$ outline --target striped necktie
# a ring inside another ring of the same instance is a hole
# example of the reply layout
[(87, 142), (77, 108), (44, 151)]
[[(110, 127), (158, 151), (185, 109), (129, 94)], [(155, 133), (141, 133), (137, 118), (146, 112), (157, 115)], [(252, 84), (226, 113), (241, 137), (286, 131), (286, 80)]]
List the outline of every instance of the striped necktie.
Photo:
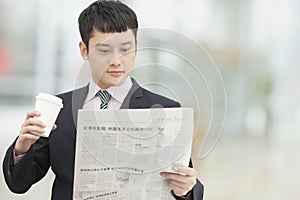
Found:
[(108, 103), (109, 99), (110, 101), (111, 95), (105, 90), (99, 90), (96, 95), (97, 96), (99, 96), (101, 101), (100, 108), (101, 109), (107, 109)]

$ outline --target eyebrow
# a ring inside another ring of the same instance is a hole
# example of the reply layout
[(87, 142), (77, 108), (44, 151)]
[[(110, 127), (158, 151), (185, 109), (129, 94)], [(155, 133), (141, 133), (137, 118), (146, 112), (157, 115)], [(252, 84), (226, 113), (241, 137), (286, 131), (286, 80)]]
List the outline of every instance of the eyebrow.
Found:
[[(104, 43), (98, 43), (97, 42), (96, 47), (102, 47), (100, 46), (108, 47), (111, 45)], [(132, 42), (131, 41), (127, 41), (120, 44), (122, 46), (130, 44), (132, 44)]]
[(95, 45), (97, 46), (95, 47), (101, 47), (102, 46), (109, 47), (110, 45), (109, 44), (99, 43)]
[(129, 41), (121, 43), (121, 45), (133, 44), (132, 43), (131, 41)]

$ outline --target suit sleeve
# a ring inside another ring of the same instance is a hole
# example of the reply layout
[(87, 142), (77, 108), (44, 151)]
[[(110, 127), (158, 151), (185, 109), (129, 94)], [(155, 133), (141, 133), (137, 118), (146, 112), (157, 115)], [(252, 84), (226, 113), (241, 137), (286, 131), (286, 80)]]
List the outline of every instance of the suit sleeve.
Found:
[(195, 186), (193, 187), (192, 192), (192, 200), (201, 200), (203, 199), (204, 189), (204, 188), (201, 182), (197, 179), (197, 182)]
[[(195, 186), (193, 188), (187, 195), (186, 197), (179, 197), (174, 194), (172, 195), (176, 198), (174, 199), (181, 200), (203, 200), (204, 188), (203, 184), (197, 179), (196, 181), (197, 181)], [(193, 164), (191, 159), (190, 158), (189, 167), (193, 168)], [(177, 101), (174, 107), (181, 107), (181, 106)]]
[(15, 145), (15, 142), (9, 147), (4, 158), (3, 163), (3, 170), (4, 176), (6, 183), (11, 191), (15, 193), (24, 193), (29, 190), (32, 185), (44, 177), (48, 170), (50, 165), (49, 156), (49, 151), (48, 138), (41, 138), (34, 143), (26, 154), (19, 162), (14, 165), (14, 157), (13, 153), (14, 153), (13, 149)]
[[(187, 199), (196, 200), (202, 200), (203, 198), (204, 191), (204, 187), (201, 182), (197, 179), (196, 182), (197, 180), (196, 184), (191, 191), (190, 196), (191, 197)], [(192, 160), (190, 159), (189, 167), (193, 167)]]

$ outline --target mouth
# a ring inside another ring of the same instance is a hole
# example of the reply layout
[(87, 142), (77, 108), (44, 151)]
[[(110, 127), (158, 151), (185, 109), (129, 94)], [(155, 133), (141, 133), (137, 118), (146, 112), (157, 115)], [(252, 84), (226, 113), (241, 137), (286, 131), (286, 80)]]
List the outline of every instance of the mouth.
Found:
[(111, 70), (107, 71), (107, 73), (114, 77), (118, 77), (123, 75), (124, 73), (125, 75), (125, 71), (117, 70)]

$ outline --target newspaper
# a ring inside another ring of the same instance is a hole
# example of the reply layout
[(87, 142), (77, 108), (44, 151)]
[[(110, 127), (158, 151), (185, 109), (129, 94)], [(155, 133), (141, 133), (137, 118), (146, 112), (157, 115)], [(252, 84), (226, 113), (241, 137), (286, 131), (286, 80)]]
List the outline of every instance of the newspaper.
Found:
[(191, 147), (194, 128), (193, 125), (193, 110), (190, 108), (156, 108), (154, 109), (132, 109), (110, 110), (79, 110), (78, 116), (74, 181), (73, 199), (78, 200), (136, 200), (160, 199), (165, 200), (174, 199), (170, 192), (169, 180), (160, 176), (159, 172), (171, 172), (174, 165), (188, 166), (191, 152)]

